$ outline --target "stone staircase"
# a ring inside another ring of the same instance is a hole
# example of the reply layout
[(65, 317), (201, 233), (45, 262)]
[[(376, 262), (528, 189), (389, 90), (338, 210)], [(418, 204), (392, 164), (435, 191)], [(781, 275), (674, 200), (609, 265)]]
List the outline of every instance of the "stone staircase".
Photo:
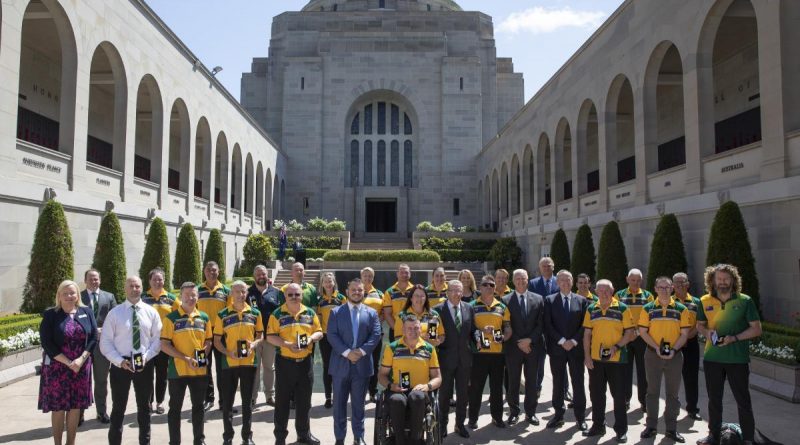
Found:
[[(291, 269), (282, 269), (277, 271), (277, 273), (273, 281), (273, 286), (280, 288), (281, 287), (291, 282)], [(306, 269), (305, 274), (305, 281), (317, 287), (320, 279), (321, 271), (315, 270)]]

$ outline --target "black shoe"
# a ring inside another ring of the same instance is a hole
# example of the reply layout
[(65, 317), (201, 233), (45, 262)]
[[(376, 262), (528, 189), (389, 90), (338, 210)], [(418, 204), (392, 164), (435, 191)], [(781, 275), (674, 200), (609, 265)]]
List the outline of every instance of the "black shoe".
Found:
[(699, 411), (692, 411), (687, 413), (687, 417), (691, 419), (696, 420), (698, 421), (703, 420), (699, 413)]
[(547, 428), (551, 429), (560, 427), (564, 425), (564, 421), (562, 416), (557, 416), (552, 418), (547, 422), (546, 427)]
[(203, 407), (204, 411), (208, 411), (212, 409), (215, 401), (211, 400), (209, 401), (204, 402)]
[(242, 441), (242, 445), (255, 445), (254, 440), (253, 442), (252, 438), (247, 438), (249, 439), (243, 439)]
[(642, 432), (639, 437), (643, 439), (651, 438), (656, 436), (657, 432), (656, 428), (646, 427)]
[(325, 408), (329, 409), (333, 406), (331, 398), (326, 398), (324, 405)]
[(506, 423), (501, 419), (493, 419), (492, 423), (498, 428), (506, 428)]
[(449, 406), (452, 407), (456, 407), (456, 401), (455, 399), (451, 399), (449, 402)]
[(355, 438), (353, 442), (353, 445), (366, 445), (366, 443), (362, 436), (361, 438)]
[(518, 424), (519, 416), (515, 414), (509, 416), (506, 422), (509, 426), (514, 426), (517, 422)]
[(300, 437), (298, 437), (297, 443), (301, 443), (309, 445), (320, 445), (321, 442), (314, 436), (310, 433), (309, 433), (304, 436)]
[(567, 406), (568, 410), (569, 409), (574, 407), (574, 403), (572, 402), (568, 402), (566, 406)]
[(527, 416), (527, 422), (535, 426), (541, 425), (540, 424), (540, 419), (535, 415), (529, 415), (531, 416)]
[(101, 423), (104, 424), (109, 424), (110, 422), (110, 417), (106, 414), (98, 414), (96, 419)]
[(477, 421), (473, 422), (472, 421), (467, 424), (467, 427), (473, 430), (477, 430), (478, 428)]
[(718, 441), (714, 436), (709, 434), (705, 437), (701, 439), (697, 440), (696, 444), (699, 445), (717, 445)]
[(576, 424), (576, 425), (580, 431), (587, 431), (589, 428), (587, 422), (584, 420), (578, 420)]
[(233, 443), (232, 439), (227, 439), (223, 440), (223, 445), (232, 445)]
[(593, 424), (591, 428), (583, 432), (583, 436), (588, 437), (596, 436), (600, 435), (604, 435), (606, 431), (606, 429), (605, 425), (601, 424)]
[(374, 394), (373, 394), (369, 396), (368, 402), (373, 404), (377, 403), (376, 395)]
[(274, 398), (270, 397), (269, 397), (266, 402), (267, 405), (270, 406), (274, 407), (275, 406), (275, 402)]
[(471, 436), (470, 435), (466, 428), (462, 425), (460, 426), (456, 426), (455, 431), (460, 437), (464, 438), (468, 438)]
[(290, 410), (295, 410), (296, 404), (295, 406), (295, 402), (296, 401), (292, 400), (290, 402)]
[(681, 443), (685, 443), (685, 439), (681, 434), (674, 430), (670, 431), (666, 431), (664, 436), (676, 442)]
[(335, 445), (344, 445), (344, 440), (336, 440)]
[(615, 440), (619, 443), (623, 443), (627, 442), (627, 437), (626, 433), (616, 434)]

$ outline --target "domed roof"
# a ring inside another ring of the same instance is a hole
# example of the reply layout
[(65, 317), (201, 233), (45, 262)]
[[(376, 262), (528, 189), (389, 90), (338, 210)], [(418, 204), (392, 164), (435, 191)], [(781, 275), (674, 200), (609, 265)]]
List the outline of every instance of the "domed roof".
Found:
[(311, 0), (301, 11), (363, 11), (383, 9), (402, 11), (462, 11), (461, 7), (453, 0)]

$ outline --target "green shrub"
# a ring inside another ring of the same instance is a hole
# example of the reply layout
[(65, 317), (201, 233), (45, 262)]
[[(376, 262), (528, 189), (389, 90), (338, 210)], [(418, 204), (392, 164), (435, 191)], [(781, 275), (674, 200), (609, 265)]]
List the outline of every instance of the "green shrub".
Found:
[(515, 238), (510, 237), (499, 239), (490, 250), (488, 257), (488, 260), (493, 262), (495, 268), (504, 268), (508, 270), (512, 270), (521, 267), (523, 254), (522, 249), (518, 246)]
[(245, 282), (248, 286), (253, 286), (255, 282), (253, 277), (251, 276), (234, 276), (230, 281), (225, 284), (229, 285), (235, 281), (241, 281)]
[(118, 302), (125, 301), (125, 284), (127, 273), (123, 235), (118, 218), (114, 212), (107, 212), (104, 216), (101, 223), (97, 238), (92, 267), (99, 271), (103, 289), (114, 294)]
[(666, 214), (661, 219), (656, 228), (651, 246), (649, 262), (647, 272), (646, 289), (654, 289), (655, 279), (661, 276), (667, 276), (671, 278), (675, 273), (680, 272), (686, 273), (688, 266), (680, 226), (676, 216), (673, 214)]
[(323, 258), (325, 254), (326, 253), (330, 251), (337, 250), (339, 249), (306, 249), (306, 256), (308, 259), (312, 259)]
[(416, 230), (420, 232), (432, 232), (434, 227), (432, 223), (429, 221), (422, 221), (417, 225)]
[(41, 320), (41, 314), (14, 314), (0, 317), (0, 327), (11, 324), (32, 320)]
[(287, 231), (301, 231), (305, 230), (304, 225), (296, 220), (293, 219), (288, 222), (285, 222), (281, 220), (275, 220), (274, 225), (275, 229), (278, 230), (284, 226), (286, 226)]
[(63, 281), (74, 279), (74, 253), (71, 236), (62, 205), (54, 200), (49, 200), (44, 206), (38, 219), (31, 252), (31, 257), (23, 293), (22, 312), (33, 313), (41, 313), (47, 308), (53, 306), (58, 285)]
[(759, 286), (755, 265), (755, 260), (752, 253), (746, 226), (738, 205), (732, 201), (728, 201), (721, 206), (714, 218), (710, 232), (706, 262), (708, 266), (722, 263), (731, 264), (737, 267), (742, 281), (742, 292), (752, 298), (761, 314)]
[(143, 281), (143, 290), (149, 290), (149, 283), (148, 276), (150, 271), (156, 268), (160, 268), (164, 270), (164, 278), (165, 286), (169, 286), (171, 274), (169, 243), (166, 226), (161, 218), (155, 217), (152, 222), (148, 233), (145, 247), (139, 270), (139, 275)]
[(624, 243), (618, 225), (615, 221), (610, 221), (603, 229), (599, 243), (599, 249), (597, 264), (597, 275), (596, 280), (603, 279), (609, 279), (613, 284), (616, 289), (624, 289), (627, 285), (626, 279), (628, 271), (628, 266)]
[(490, 250), (486, 249), (436, 249), (435, 251), (440, 257), (442, 262), (483, 262), (488, 260)]
[(455, 230), (453, 224), (450, 222), (445, 222), (434, 228), (438, 232), (443, 232), (447, 233), (456, 231)]
[(325, 231), (328, 224), (326, 220), (318, 217), (308, 219), (306, 226), (306, 230), (311, 231)]
[(274, 252), (269, 237), (262, 234), (254, 234), (249, 236), (243, 248), (243, 258), (239, 266), (240, 276), (245, 275), (252, 274), (254, 268), (258, 265), (264, 265), (274, 258)]
[(326, 231), (331, 232), (341, 232), (347, 230), (345, 222), (334, 218), (333, 220), (329, 221), (325, 229)]
[(555, 265), (555, 271), (564, 269), (567, 270), (571, 270), (570, 261), (570, 253), (566, 234), (563, 229), (558, 229), (555, 233), (551, 245), (550, 256)]
[(334, 250), (326, 253), (323, 258), (326, 262), (330, 261), (334, 262), (347, 261), (366, 261), (407, 262), (440, 262), (441, 260), (439, 256), (436, 252), (423, 250), (364, 250), (354, 251)]
[(767, 332), (771, 332), (777, 334), (798, 337), (800, 338), (800, 329), (793, 328), (779, 324), (770, 322), (762, 321), (762, 327), (763, 331)]
[(12, 336), (26, 331), (30, 329), (38, 332), (41, 321), (41, 316), (37, 315), (35, 318), (19, 320), (12, 323), (0, 325), (0, 339), (6, 339)]
[(200, 283), (202, 279), (199, 248), (197, 238), (195, 234), (194, 227), (189, 223), (185, 223), (181, 229), (177, 241), (174, 268), (173, 287), (178, 288), (185, 282), (190, 281), (196, 283)]
[(420, 245), (422, 249), (429, 250), (454, 249), (481, 250), (489, 250), (496, 242), (496, 240), (471, 239), (455, 238), (442, 238), (434, 236), (420, 239)]
[(591, 228), (586, 223), (579, 228), (574, 241), (571, 260), (571, 270), (576, 278), (580, 273), (585, 273), (590, 276), (592, 280), (597, 280), (595, 266), (596, 257)]
[(210, 261), (213, 261), (217, 263), (219, 267), (219, 281), (225, 282), (226, 278), (226, 269), (225, 256), (222, 235), (220, 229), (212, 229), (210, 232), (206, 247), (202, 264), (204, 265)]
[[(342, 245), (341, 238), (333, 236), (303, 237), (287, 236), (287, 250), (290, 250), (296, 241), (298, 241), (307, 249), (341, 249)], [(277, 236), (275, 237), (270, 237), (269, 240), (273, 248), (276, 249), (279, 247), (279, 241)]]

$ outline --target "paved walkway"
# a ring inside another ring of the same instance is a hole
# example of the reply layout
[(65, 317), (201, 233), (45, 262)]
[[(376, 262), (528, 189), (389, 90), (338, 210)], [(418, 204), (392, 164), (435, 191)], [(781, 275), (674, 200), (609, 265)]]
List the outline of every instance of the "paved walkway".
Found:
[[(545, 430), (544, 424), (552, 415), (550, 402), (551, 380), (548, 371), (545, 381), (545, 387), (538, 410), (542, 425), (535, 427), (522, 423), (503, 430), (491, 426), (487, 398), (485, 398), (478, 429), (469, 440), (464, 440), (452, 433), (443, 441), (446, 445), (463, 443), (468, 444), (614, 444), (611, 428), (603, 438), (585, 438), (575, 429), (571, 413), (566, 414), (567, 425), (555, 431)], [(37, 411), (38, 377), (33, 377), (0, 389), (0, 426), (0, 443), (52, 444), (49, 416)], [(774, 440), (789, 445), (800, 443), (800, 405), (792, 404), (756, 391), (752, 391), (757, 424), (760, 430)], [(325, 444), (334, 444), (332, 411), (323, 407), (324, 395), (316, 391), (313, 397), (312, 432)], [(259, 445), (275, 443), (272, 429), (273, 409), (265, 404), (262, 393), (254, 417), (254, 440)], [(87, 410), (87, 422), (79, 429), (77, 443), (107, 444), (107, 427), (94, 420), (94, 410)], [(629, 443), (668, 444), (673, 443), (663, 436), (663, 421), (659, 426), (659, 435), (654, 439), (640, 440), (639, 435), (643, 428), (643, 414), (635, 404), (629, 413)], [(706, 423), (691, 421), (682, 410), (679, 419), (679, 430), (691, 445), (706, 434)], [(214, 410), (207, 417), (205, 432), (208, 445), (221, 443), (222, 423), (220, 411)], [(169, 441), (165, 415), (157, 415), (152, 417), (152, 444), (165, 444)], [(125, 444), (134, 444), (137, 440), (133, 396), (131, 395), (125, 422), (126, 428), (123, 438)], [(725, 397), (725, 421), (736, 421), (736, 409), (729, 391)], [(186, 443), (191, 443), (191, 427), (188, 422), (188, 395), (184, 406), (182, 430)], [(367, 405), (367, 442), (372, 444), (374, 405)], [(702, 414), (706, 413), (705, 387), (701, 376), (701, 400)], [(609, 396), (607, 422), (613, 423)], [(290, 420), (290, 440), (294, 440), (293, 421)], [(348, 435), (347, 443), (351, 443), (352, 436)], [(241, 421), (238, 417), (234, 420), (237, 425)]]

